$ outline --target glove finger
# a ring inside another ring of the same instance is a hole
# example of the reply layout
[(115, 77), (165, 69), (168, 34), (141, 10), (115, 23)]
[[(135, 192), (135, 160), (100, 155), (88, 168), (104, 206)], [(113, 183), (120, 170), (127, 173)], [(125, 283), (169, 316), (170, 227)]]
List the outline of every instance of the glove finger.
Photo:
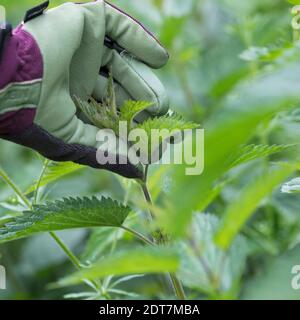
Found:
[(169, 108), (169, 100), (165, 89), (161, 82), (149, 67), (143, 63), (134, 59), (125, 53), (120, 55), (114, 50), (110, 53), (110, 58), (103, 62), (109, 67), (112, 67), (114, 79), (130, 96), (133, 100), (140, 101), (146, 101), (154, 103), (151, 107), (147, 109), (148, 116), (160, 116), (166, 114)]
[(149, 31), (139, 22), (137, 20), (113, 5), (105, 2), (106, 18), (106, 33), (108, 37), (114, 41), (120, 46), (143, 62), (154, 68), (161, 68), (166, 64), (169, 58), (168, 52), (166, 50), (150, 31)]

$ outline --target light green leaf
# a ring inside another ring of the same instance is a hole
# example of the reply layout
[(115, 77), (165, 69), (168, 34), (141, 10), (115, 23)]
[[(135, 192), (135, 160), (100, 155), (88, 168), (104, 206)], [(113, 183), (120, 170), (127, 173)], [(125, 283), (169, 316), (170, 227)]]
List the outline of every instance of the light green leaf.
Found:
[(241, 148), (235, 158), (230, 167), (232, 168), (246, 163), (255, 159), (267, 157), (274, 154), (282, 152), (289, 148), (293, 147), (295, 145), (256, 145), (252, 144), (250, 145), (246, 145)]
[(286, 0), (290, 3), (296, 5), (300, 5), (300, 0)]
[(151, 130), (155, 129), (160, 130), (166, 129), (172, 132), (180, 130), (180, 131), (185, 130), (198, 128), (201, 126), (200, 125), (190, 121), (185, 120), (182, 116), (176, 113), (171, 114), (173, 115), (167, 115), (146, 120), (146, 121), (138, 125), (137, 128), (143, 129), (147, 132), (148, 136), (151, 136)]
[(131, 101), (129, 100), (124, 103), (120, 109), (120, 121), (127, 121), (130, 126), (132, 122), (135, 117), (136, 116), (141, 112), (148, 108), (152, 105), (152, 103), (144, 101)]
[(150, 273), (173, 272), (177, 271), (179, 264), (179, 260), (176, 254), (172, 250), (164, 248), (137, 248), (111, 254), (110, 256), (104, 258), (99, 262), (91, 267), (87, 268), (59, 281), (59, 286), (66, 286), (81, 283), (83, 278), (90, 280), (102, 278), (111, 275), (119, 276), (124, 275), (142, 273)]
[(99, 199), (94, 197), (90, 199), (88, 198), (70, 198), (35, 206), (32, 211), (25, 212), (22, 217), (18, 217), (13, 220), (0, 229), (0, 243), (14, 240), (38, 233), (43, 232), (80, 228), (99, 227), (121, 227), (131, 210), (129, 207), (125, 207), (109, 198), (103, 198)]
[[(190, 130), (195, 129), (200, 127), (200, 125), (190, 121), (186, 121), (181, 115), (174, 113), (171, 115), (167, 115), (146, 120), (146, 121), (136, 126), (137, 129), (142, 129), (146, 133), (148, 141), (141, 140), (146, 148), (142, 150), (142, 153), (150, 155), (158, 149), (163, 142), (171, 137), (177, 133), (186, 130)], [(167, 130), (168, 134), (164, 135), (163, 139), (157, 139), (158, 144), (155, 146), (154, 140), (155, 136), (159, 138), (159, 131), (165, 131)], [(157, 136), (152, 130), (156, 130)]]
[[(45, 173), (44, 174), (41, 181), (39, 183), (40, 187), (41, 187), (45, 186), (62, 178), (69, 174), (73, 173), (84, 168), (85, 168), (85, 166), (73, 163), (74, 162), (63, 162), (59, 163), (53, 163), (48, 166)], [(26, 194), (30, 194), (30, 193), (34, 192), (37, 186), (38, 182), (36, 181), (26, 192)]]
[(282, 164), (274, 167), (270, 169), (266, 169), (265, 173), (255, 178), (253, 182), (251, 183), (243, 190), (238, 198), (230, 204), (226, 211), (220, 227), (215, 238), (216, 243), (222, 248), (227, 249), (236, 235), (255, 211), (265, 197), (271, 193), (277, 186), (296, 170), (295, 166)]

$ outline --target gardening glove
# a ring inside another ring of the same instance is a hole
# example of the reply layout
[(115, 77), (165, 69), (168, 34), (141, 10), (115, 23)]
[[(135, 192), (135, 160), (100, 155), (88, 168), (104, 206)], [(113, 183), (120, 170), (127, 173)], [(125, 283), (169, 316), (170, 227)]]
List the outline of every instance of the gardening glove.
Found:
[(164, 67), (168, 60), (168, 54), (155, 37), (133, 18), (109, 3), (100, 0), (93, 2), (81, 4), (68, 3), (53, 9), (45, 11), (49, 1), (28, 11), (23, 23), (13, 31), (9, 25), (1, 31), (0, 47), (0, 137), (33, 149), (50, 159), (56, 161), (71, 161), (97, 168), (109, 170), (129, 178), (142, 178), (142, 169), (140, 165), (132, 164), (127, 154), (117, 154), (117, 164), (100, 164), (98, 159), (117, 152), (114, 150), (104, 149), (96, 139), (98, 128), (79, 118), (74, 101), (74, 96), (86, 102), (91, 96), (100, 102), (104, 98), (107, 83), (106, 70), (112, 66), (118, 105), (122, 105), (125, 99), (151, 101), (153, 106), (147, 110), (146, 116), (160, 116), (168, 111), (168, 98), (162, 85), (151, 69)]

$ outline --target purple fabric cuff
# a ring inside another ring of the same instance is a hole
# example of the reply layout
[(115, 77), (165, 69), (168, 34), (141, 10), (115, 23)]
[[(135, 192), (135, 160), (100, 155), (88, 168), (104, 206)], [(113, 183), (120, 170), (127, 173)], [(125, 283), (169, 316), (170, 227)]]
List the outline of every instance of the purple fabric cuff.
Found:
[(4, 88), (11, 83), (18, 83), (40, 79), (43, 77), (43, 59), (39, 48), (34, 38), (29, 33), (22, 29), (22, 25), (13, 31), (13, 35), (6, 40), (3, 55), (0, 64), (0, 89)]
[(17, 135), (18, 134), (19, 134), (25, 130), (32, 125), (36, 113), (36, 109), (21, 109), (21, 110), (10, 112), (5, 113), (4, 115), (0, 116), (0, 135), (5, 135), (13, 133)]

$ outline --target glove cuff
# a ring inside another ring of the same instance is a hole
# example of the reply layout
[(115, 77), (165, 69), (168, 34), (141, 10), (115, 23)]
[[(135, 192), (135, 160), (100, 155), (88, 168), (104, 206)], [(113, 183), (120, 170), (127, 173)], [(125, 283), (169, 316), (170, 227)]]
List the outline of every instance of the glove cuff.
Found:
[(20, 26), (14, 30), (10, 36), (9, 34), (4, 42), (2, 50), (2, 57), (0, 63), (0, 90), (12, 83), (16, 83), (21, 84), (25, 82), (37, 80), (41, 80), (43, 76), (43, 63), (41, 53), (37, 44), (31, 35), (22, 29), (22, 26)]

